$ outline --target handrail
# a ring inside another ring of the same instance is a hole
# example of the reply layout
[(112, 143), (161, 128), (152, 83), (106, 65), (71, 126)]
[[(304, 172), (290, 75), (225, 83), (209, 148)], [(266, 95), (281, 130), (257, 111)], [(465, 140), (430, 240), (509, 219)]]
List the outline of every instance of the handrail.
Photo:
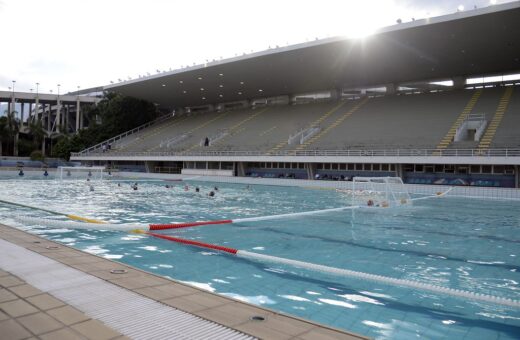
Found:
[(118, 156), (260, 156), (264, 157), (281, 156), (289, 156), (304, 157), (321, 156), (336, 157), (340, 156), (355, 157), (520, 157), (520, 149), (513, 149), (503, 148), (501, 149), (448, 149), (444, 150), (432, 149), (391, 149), (375, 150), (365, 149), (343, 150), (281, 150), (270, 153), (264, 150), (237, 151), (229, 150), (213, 151), (209, 150), (193, 151), (188, 152), (176, 151), (138, 152), (124, 152), (112, 151), (108, 153), (71, 153), (71, 157), (86, 156), (95, 156), (100, 158), (104, 158)]
[(102, 148), (102, 146), (116, 141), (122, 139), (122, 138), (137, 132), (154, 124), (159, 123), (171, 117), (171, 113), (161, 116), (151, 121), (141, 125), (131, 130), (122, 133), (116, 136), (99, 143), (77, 153), (80, 154), (89, 153), (90, 151)]

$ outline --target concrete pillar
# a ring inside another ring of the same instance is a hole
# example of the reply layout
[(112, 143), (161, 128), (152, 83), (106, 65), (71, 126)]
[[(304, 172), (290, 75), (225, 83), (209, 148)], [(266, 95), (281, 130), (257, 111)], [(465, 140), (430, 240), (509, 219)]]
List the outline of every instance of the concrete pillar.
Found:
[(20, 120), (21, 118), (20, 124), (22, 124), (23, 126), (24, 116), (24, 108), (25, 104), (24, 106), (25, 103), (21, 103), (20, 118), (21, 116)]
[[(39, 98), (40, 97), (36, 96), (35, 103), (35, 111), (36, 119), (38, 119), (39, 107)], [(42, 123), (42, 127), (43, 125), (43, 111), (42, 113), (42, 117), (41, 115)]]
[[(47, 130), (50, 134), (51, 132), (51, 104), (47, 104)], [(45, 105), (44, 106), (45, 108)]]
[(75, 132), (78, 132), (80, 128), (80, 104), (79, 97), (76, 102), (76, 117)]
[(454, 88), (457, 89), (464, 89), (464, 88), (466, 84), (466, 80), (465, 78), (461, 76), (456, 76), (458, 77), (452, 77), (453, 85)]
[(316, 169), (317, 168), (316, 163), (305, 163), (305, 168), (307, 172), (307, 176), (309, 180), (313, 180), (315, 179)]
[(57, 97), (56, 115), (56, 122), (55, 131), (59, 132), (59, 127), (61, 120), (61, 104), (60, 99), (61, 98)]
[(31, 114), (32, 115), (34, 115), (33, 110), (33, 103), (31, 103), (33, 102), (29, 103), (29, 112), (28, 121), (31, 120), (32, 120)]
[(395, 164), (395, 170), (396, 168), (395, 175), (396, 177), (400, 177), (404, 182), (403, 174), (404, 176), (403, 171), (402, 164)]
[(15, 111), (16, 109), (15, 102), (16, 104), (14, 92), (12, 95), (11, 108), (10, 112)]
[(519, 175), (520, 166), (516, 165), (515, 165), (514, 169), (515, 173), (515, 188), (520, 188), (520, 173)]
[(245, 177), (245, 170), (246, 166), (244, 165), (247, 163), (243, 162), (237, 162), (237, 176), (240, 177)]
[(398, 86), (394, 83), (390, 83), (385, 85), (386, 89), (386, 94), (388, 95), (392, 95), (396, 93), (397, 92), (397, 88)]

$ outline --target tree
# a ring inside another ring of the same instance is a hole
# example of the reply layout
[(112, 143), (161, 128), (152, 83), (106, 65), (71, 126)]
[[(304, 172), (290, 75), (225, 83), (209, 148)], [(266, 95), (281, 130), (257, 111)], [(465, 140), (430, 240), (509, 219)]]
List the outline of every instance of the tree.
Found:
[(6, 142), (7, 146), (7, 153), (10, 154), (10, 150), (12, 150), (12, 155), (16, 155), (17, 151), (18, 135), (20, 127), (20, 123), (18, 118), (16, 118), (17, 112), (13, 111), (9, 112), (6, 109), (5, 113), (5, 117), (2, 117), (2, 122), (0, 127), (1, 139)]
[(42, 153), (44, 153), (44, 146), (43, 142), (45, 141), (46, 133), (46, 132), (43, 127), (41, 120), (34, 121), (29, 122), (29, 132), (33, 139), (35, 149), (42, 147)]
[(90, 117), (101, 117), (101, 123), (99, 124), (93, 119), (90, 120), (89, 128), (81, 130), (76, 135), (61, 135), (53, 146), (52, 155), (63, 158), (69, 160), (71, 152), (77, 152), (101, 142), (121, 133), (132, 129), (158, 117), (159, 113), (153, 104), (142, 100), (113, 93), (106, 92), (103, 99), (98, 103), (96, 107), (86, 109), (82, 112)]

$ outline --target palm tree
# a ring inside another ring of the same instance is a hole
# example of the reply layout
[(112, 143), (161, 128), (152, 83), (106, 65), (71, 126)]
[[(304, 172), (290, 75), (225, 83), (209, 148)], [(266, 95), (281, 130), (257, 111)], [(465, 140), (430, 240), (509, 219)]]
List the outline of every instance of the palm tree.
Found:
[(7, 132), (7, 117), (3, 116), (1, 117), (0, 118), (0, 156), (3, 155), (3, 149), (2, 151), (3, 144), (5, 141), (6, 143), (8, 139)]
[(41, 145), (43, 156), (45, 153), (45, 142), (46, 132), (43, 127), (41, 120), (34, 120), (30, 122), (28, 126), (30, 134), (33, 138), (36, 147), (40, 147)]
[(20, 123), (18, 117), (16, 119), (17, 111), (13, 111), (9, 112), (6, 111), (6, 125), (5, 127), (6, 131), (6, 135), (8, 142), (8, 148), (12, 140), (13, 142), (13, 155), (17, 157), (18, 149), (18, 135), (20, 127)]

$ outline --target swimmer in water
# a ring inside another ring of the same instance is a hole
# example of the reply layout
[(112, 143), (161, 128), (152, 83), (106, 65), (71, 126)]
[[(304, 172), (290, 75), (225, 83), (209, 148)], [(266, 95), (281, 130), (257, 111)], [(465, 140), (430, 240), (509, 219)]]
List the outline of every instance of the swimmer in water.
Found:
[(184, 191), (188, 191), (189, 190), (189, 186), (187, 185), (184, 186)]
[(215, 192), (214, 191), (210, 191), (208, 194), (208, 196), (213, 197), (215, 196)]
[(91, 184), (89, 190), (92, 191), (94, 191), (94, 188)]
[(199, 187), (196, 187), (195, 190), (195, 192), (199, 193), (200, 191)]

